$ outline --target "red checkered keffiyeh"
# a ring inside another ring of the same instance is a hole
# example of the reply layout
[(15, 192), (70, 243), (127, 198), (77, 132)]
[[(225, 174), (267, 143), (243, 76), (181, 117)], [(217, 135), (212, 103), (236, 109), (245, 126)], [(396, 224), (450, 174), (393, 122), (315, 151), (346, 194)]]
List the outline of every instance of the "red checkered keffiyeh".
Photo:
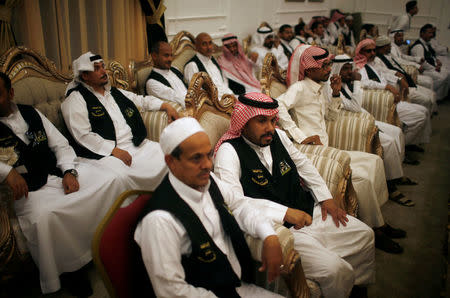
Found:
[(263, 103), (272, 103), (276, 102), (274, 99), (267, 95), (261, 93), (253, 92), (243, 95), (239, 96), (239, 100), (237, 100), (231, 117), (230, 126), (227, 132), (220, 138), (215, 147), (214, 152), (216, 153), (222, 143), (225, 141), (233, 139), (240, 137), (243, 129), (247, 122), (251, 119), (255, 117), (260, 115), (269, 116), (278, 115), (278, 108), (264, 108), (256, 107), (242, 103), (240, 100), (245, 100), (241, 97), (245, 97), (248, 101), (254, 101), (256, 105), (258, 102)]
[(287, 84), (289, 86), (296, 82), (304, 79), (305, 75), (305, 70), (315, 68), (321, 68), (323, 63), (328, 61), (332, 59), (334, 55), (330, 55), (327, 50), (319, 47), (314, 46), (300, 45), (296, 49), (291, 57), (290, 62), (288, 67)]
[(374, 46), (376, 45), (374, 40), (369, 38), (367, 39), (365, 39), (359, 42), (355, 50), (355, 55), (353, 59), (357, 67), (357, 68), (362, 69), (367, 63), (367, 58), (359, 52), (368, 45), (372, 45)]

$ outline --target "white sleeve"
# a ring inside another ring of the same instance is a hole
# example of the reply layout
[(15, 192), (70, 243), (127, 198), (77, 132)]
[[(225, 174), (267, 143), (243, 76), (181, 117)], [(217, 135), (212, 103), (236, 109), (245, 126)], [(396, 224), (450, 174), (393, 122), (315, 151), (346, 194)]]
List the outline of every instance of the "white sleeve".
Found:
[(197, 66), (194, 62), (191, 62), (187, 64), (184, 69), (184, 77), (187, 84), (189, 85), (192, 78), (195, 73), (199, 72), (199, 70)]
[(129, 99), (139, 108), (148, 111), (156, 111), (160, 110), (161, 106), (164, 102), (154, 96), (146, 96), (138, 95), (132, 92), (121, 89), (118, 89), (123, 95)]
[[(241, 168), (239, 158), (233, 146), (230, 143), (226, 142), (219, 147), (214, 160), (214, 174), (218, 176), (224, 182), (228, 183), (230, 190), (235, 193), (243, 196), (244, 194), (243, 188), (240, 181), (241, 173)], [(277, 223), (282, 223), (287, 210), (287, 207), (265, 199), (258, 199), (250, 198), (252, 204), (257, 205), (265, 216), (266, 217)]]
[(3, 181), (5, 180), (12, 168), (12, 167), (8, 165), (2, 161), (0, 163), (0, 181), (4, 182)]
[(182, 104), (184, 106), (185, 97), (179, 94), (173, 89), (153, 79), (151, 79), (146, 82), (146, 88), (147, 94), (149, 94), (160, 99), (164, 99), (170, 101)]
[[(420, 45), (415, 45), (411, 50), (411, 55), (415, 57), (424, 58), (425, 56), (424, 52), (424, 48)], [(435, 67), (427, 62), (426, 60), (423, 64), (424, 71), (425, 70), (435, 70)]]
[(319, 202), (333, 198), (324, 180), (320, 175), (318, 171), (309, 159), (302, 153), (297, 149), (289, 139), (284, 131), (277, 129), (277, 131), (283, 144), (297, 168), (298, 173), (304, 180), (306, 185), (312, 192), (317, 201)]
[(297, 98), (297, 94), (302, 90), (296, 90), (298, 83), (295, 83), (290, 86), (287, 91), (278, 97), (277, 99), (279, 103), (279, 121), (281, 125), (284, 129), (288, 131), (291, 136), (297, 143), (301, 143), (304, 139), (308, 137), (301, 130), (297, 125), (290, 115), (288, 111), (295, 107), (297, 100), (302, 100)]
[(168, 211), (156, 210), (145, 216), (135, 231), (134, 238), (140, 247), (143, 260), (152, 284), (154, 290), (157, 297), (216, 297), (212, 292), (202, 288), (192, 286), (186, 282), (184, 269), (181, 263), (182, 253), (182, 236), (178, 222)]
[(75, 164), (76, 154), (72, 147), (70, 146), (68, 141), (52, 123), (40, 112), (36, 109), (42, 120), (44, 128), (46, 132), (48, 139), (48, 146), (55, 154), (57, 162), (57, 167), (61, 169), (63, 172), (69, 169), (75, 169)]
[(385, 83), (383, 83), (368, 79), (367, 70), (366, 72), (365, 68), (361, 68), (359, 71), (362, 77), (361, 78), (361, 87), (371, 89), (379, 89), (384, 90), (387, 84)]
[(78, 91), (73, 91), (65, 100), (61, 105), (61, 109), (65, 123), (69, 131), (76, 141), (78, 143), (82, 146), (99, 155), (108, 156), (110, 155), (115, 146), (115, 141), (107, 140), (100, 136), (99, 134), (92, 132), (92, 128), (88, 117), (88, 113), (86, 103)]

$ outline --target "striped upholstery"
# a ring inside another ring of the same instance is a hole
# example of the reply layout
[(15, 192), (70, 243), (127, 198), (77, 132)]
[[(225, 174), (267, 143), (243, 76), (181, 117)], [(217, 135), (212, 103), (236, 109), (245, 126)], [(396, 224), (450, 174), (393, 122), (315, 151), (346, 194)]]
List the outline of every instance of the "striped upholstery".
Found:
[(419, 72), (417, 67), (413, 65), (401, 65), (403, 69), (404, 69), (406, 73), (410, 75), (416, 84), (418, 84), (417, 83)]
[(362, 107), (366, 110), (378, 121), (385, 122), (390, 124), (399, 126), (400, 122), (396, 110), (396, 105), (394, 102), (394, 97), (390, 91), (384, 90), (364, 89), (363, 96)]
[[(162, 131), (168, 124), (168, 120), (166, 112), (158, 111), (141, 111), (141, 115), (147, 130), (147, 138), (155, 142), (159, 142), (159, 138)], [(182, 106), (178, 104), (173, 102), (169, 102), (179, 113), (183, 110)]]
[(211, 112), (205, 111), (201, 116), (199, 122), (204, 129), (208, 136), (213, 148), (220, 138), (228, 129), (230, 124), (230, 120), (224, 117), (218, 115)]
[(136, 84), (136, 93), (140, 95), (144, 95), (145, 93), (146, 85), (146, 81), (152, 70), (152, 67), (147, 67), (136, 70), (135, 76)]

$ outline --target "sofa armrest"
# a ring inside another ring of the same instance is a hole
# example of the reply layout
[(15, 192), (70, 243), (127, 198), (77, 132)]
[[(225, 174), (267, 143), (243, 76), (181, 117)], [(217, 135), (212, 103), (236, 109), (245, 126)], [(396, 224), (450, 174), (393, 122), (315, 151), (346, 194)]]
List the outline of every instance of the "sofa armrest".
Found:
[[(162, 131), (168, 124), (168, 120), (167, 113), (163, 111), (141, 111), (141, 115), (145, 125), (147, 132), (147, 138), (155, 142), (159, 142), (159, 138)], [(177, 103), (163, 100), (164, 101), (172, 105), (177, 111), (181, 115), (183, 109), (181, 105)]]
[(392, 93), (386, 90), (363, 89), (363, 96), (362, 107), (366, 110), (378, 121), (385, 122), (390, 124), (395, 125), (400, 127), (401, 124), (396, 110), (396, 105), (394, 102), (394, 97)]
[(408, 75), (410, 75), (414, 82), (417, 84), (419, 72), (417, 67), (413, 65), (401, 65), (401, 66), (405, 71)]

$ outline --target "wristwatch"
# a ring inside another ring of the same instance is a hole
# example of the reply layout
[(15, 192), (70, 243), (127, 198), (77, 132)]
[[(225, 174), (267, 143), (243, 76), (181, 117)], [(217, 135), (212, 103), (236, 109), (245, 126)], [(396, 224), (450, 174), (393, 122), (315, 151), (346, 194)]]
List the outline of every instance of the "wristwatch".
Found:
[(78, 177), (78, 172), (74, 169), (69, 169), (65, 171), (64, 171), (63, 175), (64, 173), (64, 175), (68, 173), (72, 175), (76, 178)]

